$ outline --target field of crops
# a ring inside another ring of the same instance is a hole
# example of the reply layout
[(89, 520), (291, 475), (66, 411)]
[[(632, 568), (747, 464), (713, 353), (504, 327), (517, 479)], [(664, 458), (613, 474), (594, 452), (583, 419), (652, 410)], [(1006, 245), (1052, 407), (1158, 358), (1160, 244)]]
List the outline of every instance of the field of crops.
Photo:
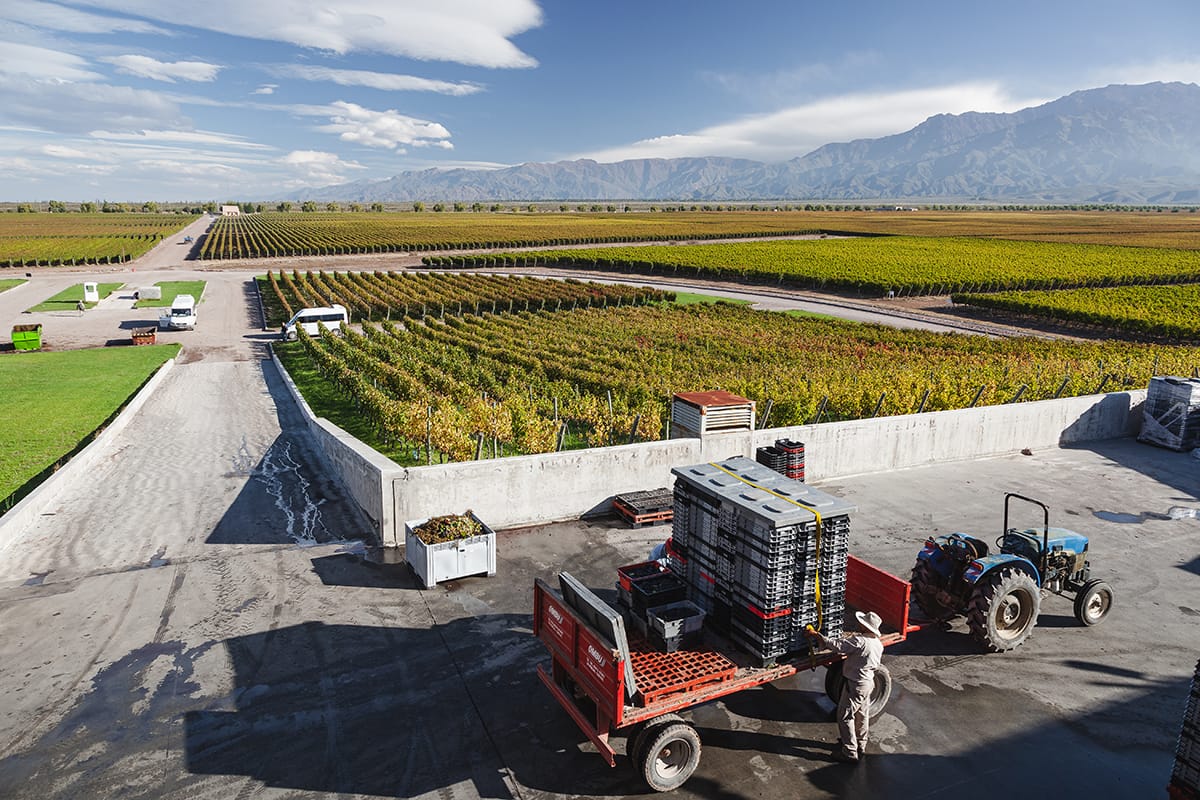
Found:
[(797, 235), (827, 232), (895, 235), (984, 237), (1200, 249), (1200, 214), (1133, 212), (951, 212), (697, 211), (623, 213), (431, 213), (310, 212), (258, 214), (219, 218), (203, 242), (202, 259), (351, 254), (541, 246)]
[(1200, 282), (1200, 253), (1191, 251), (966, 238), (874, 237), (866, 238), (742, 242), (680, 246), (630, 246), (483, 255), (427, 256), (424, 263), (434, 267), (555, 266), (649, 273), (660, 273), (772, 283), (881, 296), (892, 290), (898, 295), (924, 295), (1029, 288), (1066, 288), (1138, 283)]
[(804, 215), (775, 213), (645, 214), (512, 214), (473, 213), (459, 214), (417, 213), (282, 213), (219, 218), (205, 237), (200, 258), (209, 259), (309, 255), (329, 255), (638, 241), (658, 241), (676, 238), (721, 238), (761, 235), (776, 236), (816, 232)]
[(72, 214), (0, 214), (0, 266), (17, 267), (121, 263), (144, 254), (162, 239), (195, 220), (196, 216), (133, 213), (113, 214)]
[[(1090, 344), (1022, 339), (1001, 341), (802, 318), (721, 304), (545, 311), (454, 316), (399, 325), (389, 322), (363, 324), (363, 334), (302, 340), (278, 349), (291, 370), (316, 369), (353, 409), (349, 416), (366, 420), (375, 445), (404, 463), (423, 463), (435, 453), (458, 461), (483, 453), (515, 454), (661, 438), (665, 433), (670, 393), (721, 388), (773, 406), (770, 426), (935, 410), (1144, 387), (1152, 375), (1166, 372), (1190, 374), (1199, 360), (1194, 349), (1106, 343)], [(334, 403), (317, 413), (348, 415)]]
[(956, 294), (953, 302), (1093, 326), (1144, 336), (1181, 341), (1200, 342), (1200, 284), (1165, 286), (1128, 286), (1081, 290), (1010, 292), (987, 294)]
[(571, 280), (561, 281), (509, 276), (473, 276), (404, 272), (281, 272), (258, 278), (269, 327), (279, 326), (301, 308), (326, 306), (336, 302), (346, 307), (352, 321), (436, 317), (474, 313), (526, 310), (553, 310), (642, 304), (670, 299), (674, 296), (654, 289)]

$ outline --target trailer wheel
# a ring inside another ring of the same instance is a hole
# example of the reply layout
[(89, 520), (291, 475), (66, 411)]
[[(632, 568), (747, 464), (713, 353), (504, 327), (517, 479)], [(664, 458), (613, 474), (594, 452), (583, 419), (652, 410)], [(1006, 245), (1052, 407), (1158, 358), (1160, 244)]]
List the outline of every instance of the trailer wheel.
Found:
[[(875, 671), (868, 715), (872, 720), (882, 713), (889, 701), (893, 685), (889, 669), (882, 663)], [(846, 682), (843, 673), (844, 661), (840, 661), (826, 668), (825, 687), (826, 694), (836, 705), (840, 704), (841, 694)]]
[(673, 713), (668, 713), (639, 724), (631, 733), (627, 740), (626, 754), (636, 766), (637, 769), (641, 769), (647, 745), (656, 732), (664, 726), (684, 722), (683, 718)]
[(1111, 587), (1104, 580), (1095, 579), (1087, 582), (1077, 593), (1074, 604), (1074, 612), (1078, 621), (1085, 626), (1093, 626), (1102, 621), (1112, 608), (1113, 600), (1113, 593)]
[(836, 705), (840, 702), (841, 691), (845, 682), (843, 674), (844, 660), (839, 660), (826, 668), (824, 686), (825, 692), (828, 698)]
[(691, 725), (681, 722), (654, 728), (655, 734), (650, 737), (646, 751), (640, 762), (643, 777), (650, 788), (660, 792), (671, 791), (683, 785), (698, 767), (701, 751), (700, 737)]

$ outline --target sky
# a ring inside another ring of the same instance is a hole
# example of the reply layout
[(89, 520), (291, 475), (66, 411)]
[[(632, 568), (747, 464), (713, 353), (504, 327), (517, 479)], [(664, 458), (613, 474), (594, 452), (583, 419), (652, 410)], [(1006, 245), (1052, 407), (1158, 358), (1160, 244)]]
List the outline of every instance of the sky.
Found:
[(758, 0), (741, 3), (718, 0), (195, 0), (0, 0), (0, 201), (217, 202), (270, 199), (347, 181), (385, 179), (407, 170), (457, 167), (494, 168), (530, 162), (720, 156), (779, 162), (804, 155), (823, 144), (902, 133), (936, 113), (1013, 112), (1083, 89), (1158, 81), (1200, 82), (1200, 4), (1193, 0), (1009, 0), (1003, 3)]

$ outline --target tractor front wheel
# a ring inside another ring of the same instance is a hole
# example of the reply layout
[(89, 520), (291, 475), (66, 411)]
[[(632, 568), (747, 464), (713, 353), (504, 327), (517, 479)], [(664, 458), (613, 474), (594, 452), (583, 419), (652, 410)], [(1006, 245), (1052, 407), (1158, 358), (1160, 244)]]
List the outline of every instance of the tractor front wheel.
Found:
[(967, 619), (972, 635), (990, 651), (995, 652), (1011, 650), (1023, 643), (1032, 634), (1040, 609), (1040, 590), (1032, 577), (1026, 572), (1009, 567), (1000, 569), (977, 584), (971, 598)]
[(1074, 612), (1078, 621), (1085, 626), (1093, 626), (1102, 621), (1112, 608), (1113, 600), (1113, 593), (1110, 585), (1101, 580), (1095, 579), (1087, 582), (1077, 593), (1074, 604)]

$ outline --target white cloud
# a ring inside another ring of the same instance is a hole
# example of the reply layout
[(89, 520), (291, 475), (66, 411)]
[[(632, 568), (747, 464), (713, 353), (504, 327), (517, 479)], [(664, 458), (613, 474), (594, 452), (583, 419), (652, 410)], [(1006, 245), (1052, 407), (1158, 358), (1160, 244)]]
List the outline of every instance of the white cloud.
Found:
[(92, 159), (94, 155), (77, 148), (51, 144), (40, 147), (39, 152), (44, 155), (64, 159), (79, 160)]
[(444, 61), (494, 68), (533, 67), (538, 62), (508, 41), (511, 37), (542, 25), (542, 13), (535, 0), (442, 0), (434, 5), (424, 0), (340, 0), (336, 3), (313, 0), (209, 0), (200, 7), (192, 0), (80, 0), (81, 4), (177, 25), (182, 24), (242, 37), (278, 41), (343, 54), (356, 51), (378, 52), (417, 59)]
[(348, 70), (306, 65), (278, 65), (267, 68), (270, 73), (279, 77), (290, 77), (313, 81), (330, 81), (343, 86), (362, 86), (389, 91), (425, 91), (457, 96), (476, 94), (484, 89), (479, 84), (468, 82), (449, 82), (406, 75), (357, 70)]
[(76, 83), (57, 80), (38, 80), (21, 76), (0, 79), (0, 100), (6, 121), (61, 134), (82, 133), (99, 127), (117, 130), (188, 128), (188, 122), (181, 114), (176, 102), (158, 93), (97, 83)]
[(113, 64), (121, 73), (154, 80), (173, 83), (176, 79), (190, 81), (205, 82), (214, 81), (221, 66), (198, 61), (162, 62), (146, 56), (128, 54), (112, 57), (101, 58), (102, 61)]
[(337, 154), (323, 151), (302, 150), (290, 152), (277, 161), (289, 170), (293, 177), (289, 185), (327, 185), (346, 181), (346, 171), (366, 169), (363, 165), (353, 161), (343, 161)]
[(88, 133), (94, 139), (145, 144), (157, 142), (173, 144), (181, 144), (244, 148), (258, 150), (270, 150), (270, 146), (251, 141), (239, 135), (196, 130), (142, 130), (133, 132), (123, 131), (116, 132), (101, 130), (93, 130)]
[(263, 84), (252, 92), (253, 95), (272, 95), (278, 87), (278, 84)]
[(130, 166), (138, 171), (153, 176), (170, 175), (174, 180), (181, 177), (192, 178), (204, 178), (208, 181), (217, 180), (228, 181), (244, 178), (246, 174), (242, 169), (210, 160), (199, 162), (175, 159), (143, 159)]
[(370, 147), (396, 149), (405, 146), (434, 146), (448, 149), (452, 148), (449, 131), (440, 124), (407, 116), (393, 110), (377, 111), (344, 101), (338, 101), (327, 107), (296, 107), (296, 112), (311, 115), (330, 115), (331, 123), (317, 127), (321, 132), (334, 133), (343, 141)]
[(576, 156), (606, 162), (640, 158), (666, 158), (696, 156), (730, 156), (773, 162), (801, 156), (827, 143), (877, 137), (905, 132), (935, 114), (973, 111), (1010, 112), (1039, 103), (1044, 100), (1015, 100), (995, 84), (977, 83), (887, 93), (851, 94), (828, 98), (767, 114), (751, 116), (688, 133), (666, 135)]
[(0, 44), (0, 76), (9, 76), (18, 75), (53, 81), (91, 81), (103, 77), (91, 70), (86, 60), (73, 54), (41, 47), (3, 40)]
[(163, 35), (169, 35), (168, 31), (145, 21), (99, 15), (60, 5), (36, 0), (6, 0), (0, 8), (0, 19), (44, 29), (75, 33), (97, 34), (124, 32)]

